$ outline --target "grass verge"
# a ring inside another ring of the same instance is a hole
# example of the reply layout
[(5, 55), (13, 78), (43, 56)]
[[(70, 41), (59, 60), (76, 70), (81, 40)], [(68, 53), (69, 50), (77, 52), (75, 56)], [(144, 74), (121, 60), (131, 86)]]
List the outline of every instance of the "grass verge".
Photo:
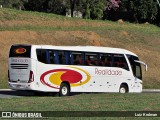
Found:
[[(82, 93), (84, 94), (79, 94), (71, 96), (66, 97), (62, 97), (54, 96), (55, 97), (47, 96), (36, 97), (32, 96), (31, 97), (11, 98), (6, 98), (0, 99), (0, 111), (28, 111), (32, 112), (37, 111), (50, 111), (52, 115), (52, 110), (54, 115), (55, 111), (84, 111), (146, 111), (144, 112), (151, 111), (155, 111), (155, 113), (160, 110), (160, 105), (159, 101), (160, 95), (159, 93), (151, 93), (129, 94), (125, 94), (105, 93)], [(72, 119), (95, 119), (97, 120), (102, 119), (106, 120), (107, 119), (123, 119), (121, 120), (130, 119), (139, 119), (141, 118), (143, 120), (150, 119), (153, 117), (146, 117), (148, 118), (142, 117), (122, 117), (118, 118), (114, 117), (85, 117), (81, 116), (79, 117), (72, 117)], [(60, 117), (58, 118), (54, 118), (55, 119), (71, 119), (71, 117)], [(152, 119), (158, 119), (156, 117)], [(53, 118), (49, 118), (49, 119), (53, 119)]]
[(160, 94), (156, 93), (151, 93), (129, 94), (125, 94), (105, 93), (82, 93), (84, 94), (79, 94), (71, 96), (66, 97), (62, 97), (54, 96), (55, 97), (47, 96), (37, 97), (32, 96), (32, 97), (12, 98), (6, 98), (0, 99), (0, 111), (24, 111), (22, 110), (29, 111), (159, 111), (160, 109), (160, 103), (158, 102), (160, 97)]

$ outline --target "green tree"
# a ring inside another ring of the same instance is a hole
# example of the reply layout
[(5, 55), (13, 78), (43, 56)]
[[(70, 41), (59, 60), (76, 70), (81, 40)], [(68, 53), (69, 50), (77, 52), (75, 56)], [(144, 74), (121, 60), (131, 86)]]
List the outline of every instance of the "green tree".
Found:
[(12, 8), (12, 5), (13, 1), (11, 0), (0, 0), (0, 3), (3, 7)]
[(48, 3), (48, 10), (46, 11), (50, 12), (61, 15), (65, 15), (66, 13), (66, 8), (67, 10), (69, 6), (68, 5), (68, 1), (66, 0), (49, 0)]
[(102, 0), (97, 1), (95, 0), (93, 4), (91, 5), (93, 5), (91, 9), (91, 18), (94, 19), (102, 19), (103, 17), (103, 13), (105, 9), (105, 2), (106, 1)]
[(43, 12), (47, 12), (48, 6), (48, 0), (28, 0), (28, 2), (26, 6), (27, 11), (28, 10), (35, 11)]
[(90, 19), (90, 13), (91, 11), (89, 7), (89, 4), (86, 4), (86, 8), (84, 14), (84, 18), (86, 19)]
[(70, 7), (71, 13), (71, 17), (73, 17), (73, 13), (75, 8), (75, 5), (77, 0), (70, 0)]
[(83, 13), (84, 9), (83, 4), (83, 0), (70, 0), (70, 7), (71, 13), (71, 17), (73, 17), (73, 15), (74, 11), (78, 11)]
[(84, 18), (89, 19), (89, 18), (94, 19), (102, 19), (103, 15), (103, 12), (105, 8), (105, 0), (83, 0), (82, 3), (84, 7)]
[(128, 2), (128, 5), (127, 10), (131, 12), (135, 20), (135, 22), (140, 22), (138, 23), (145, 22), (150, 22), (152, 23), (156, 18), (158, 12), (157, 3), (156, 1), (152, 0), (129, 0), (125, 2)]
[(0, 5), (4, 6), (2, 7), (13, 8), (20, 9), (24, 9), (24, 3), (28, 2), (26, 1), (28, 0), (0, 0)]

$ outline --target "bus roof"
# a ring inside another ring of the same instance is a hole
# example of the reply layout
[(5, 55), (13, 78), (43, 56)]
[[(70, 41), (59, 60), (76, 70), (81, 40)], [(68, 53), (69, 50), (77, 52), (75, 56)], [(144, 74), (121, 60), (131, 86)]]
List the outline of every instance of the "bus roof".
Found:
[[(44, 45), (32, 45), (32, 47), (38, 48), (49, 49), (64, 50), (79, 51), (95, 52), (108, 53), (112, 53), (123, 54), (127, 54), (135, 56), (137, 56), (136, 54), (128, 50), (120, 48), (105, 47), (93, 46), (60, 46)], [(28, 44), (22, 44), (20, 44), (25, 46), (26, 45), (28, 46)], [(13, 45), (13, 46), (17, 46), (15, 45), (17, 44)], [(17, 45), (19, 45), (18, 43)]]

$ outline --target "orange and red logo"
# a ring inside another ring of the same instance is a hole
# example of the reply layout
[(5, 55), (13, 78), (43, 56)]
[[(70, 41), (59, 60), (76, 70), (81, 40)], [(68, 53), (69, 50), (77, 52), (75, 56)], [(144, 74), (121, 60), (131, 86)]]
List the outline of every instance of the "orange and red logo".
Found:
[(26, 49), (24, 48), (18, 48), (13, 51), (17, 54), (22, 54), (26, 52)]
[(41, 75), (40, 80), (42, 83), (43, 84), (48, 86), (49, 87), (59, 89), (60, 87), (61, 82), (66, 81), (68, 81), (72, 87), (79, 86), (87, 83), (90, 79), (90, 74), (82, 69), (80, 68), (73, 67), (69, 67), (69, 70), (68, 68), (66, 69), (56, 69), (50, 70), (46, 72)]

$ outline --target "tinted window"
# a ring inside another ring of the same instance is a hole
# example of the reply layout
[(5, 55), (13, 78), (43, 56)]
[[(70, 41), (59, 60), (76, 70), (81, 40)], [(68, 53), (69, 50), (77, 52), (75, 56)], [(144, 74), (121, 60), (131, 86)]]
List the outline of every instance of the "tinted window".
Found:
[(139, 79), (143, 79), (142, 78), (141, 65), (138, 63), (136, 63), (135, 70), (135, 76), (139, 78)]
[(113, 62), (112, 58), (112, 54), (101, 54), (100, 57), (100, 65), (103, 66), (111, 67), (112, 65), (112, 60)]
[(113, 61), (114, 59), (113, 63), (113, 67), (119, 67), (124, 69), (129, 70), (127, 62), (124, 55), (122, 54), (114, 54), (113, 57)]
[(15, 45), (11, 46), (9, 57), (25, 57), (30, 58), (31, 56), (31, 47), (29, 44), (28, 46), (24, 45)]
[(36, 50), (37, 56), (38, 61), (46, 64), (69, 64), (69, 60), (67, 59), (69, 59), (69, 55), (68, 52), (62, 51), (53, 50), (45, 49), (38, 49)]
[(86, 53), (73, 51), (53, 50), (41, 49), (37, 49), (37, 55), (38, 61), (48, 64), (54, 64), (75, 65), (79, 65), (96, 66), (113, 67), (117, 67), (122, 68), (128, 70), (129, 70), (127, 62), (124, 55), (122, 54), (112, 54), (94, 53), (88, 52)]
[(72, 64), (75, 65), (83, 65), (83, 54), (79, 52), (72, 52)]
[(39, 61), (43, 63), (47, 63), (47, 53), (45, 49), (38, 49), (36, 50), (38, 62)]
[(54, 64), (55, 63), (54, 52), (53, 50), (48, 50), (47, 53), (48, 51), (47, 55), (48, 53), (48, 63), (50, 64)]
[(99, 65), (98, 54), (94, 53), (86, 53), (85, 56), (85, 65), (91, 66), (95, 66)]
[(142, 79), (142, 75), (141, 66), (140, 64), (135, 62), (134, 60), (139, 60), (138, 57), (130, 55), (127, 55), (129, 61), (133, 72), (134, 76), (139, 77), (137, 78)]
[(138, 60), (138, 57), (133, 56), (131, 55), (127, 55), (127, 57), (130, 63), (132, 70), (134, 73), (135, 75), (135, 64), (134, 60)]
[(57, 50), (56, 55), (58, 55), (58, 64), (66, 64), (65, 52), (63, 51), (58, 51)]

